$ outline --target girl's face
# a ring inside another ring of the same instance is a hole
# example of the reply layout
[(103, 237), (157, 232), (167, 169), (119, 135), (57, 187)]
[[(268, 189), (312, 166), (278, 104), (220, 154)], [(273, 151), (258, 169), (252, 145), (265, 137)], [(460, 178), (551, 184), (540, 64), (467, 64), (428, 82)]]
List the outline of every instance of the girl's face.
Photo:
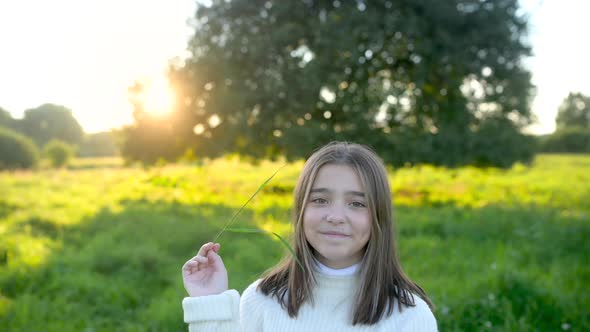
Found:
[(315, 250), (316, 258), (324, 265), (337, 269), (350, 266), (358, 262), (362, 259), (365, 247), (369, 239), (371, 230), (371, 219), (365, 192), (358, 175), (349, 165), (327, 164), (320, 168), (311, 189), (303, 217), (304, 233), (308, 242)]

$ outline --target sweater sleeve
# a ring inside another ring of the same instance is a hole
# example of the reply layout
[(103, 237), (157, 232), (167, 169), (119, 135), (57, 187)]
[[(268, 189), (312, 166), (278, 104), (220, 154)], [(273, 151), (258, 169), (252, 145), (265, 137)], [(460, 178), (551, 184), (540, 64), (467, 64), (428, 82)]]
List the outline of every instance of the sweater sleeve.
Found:
[(260, 331), (262, 328), (262, 306), (265, 300), (256, 290), (259, 280), (249, 286), (243, 293), (241, 297), (236, 290), (229, 290), (217, 295), (213, 295), (200, 297), (185, 297), (182, 303), (184, 312), (184, 321), (189, 324), (189, 332), (204, 331), (236, 332), (241, 331)]
[(220, 294), (198, 297), (185, 297), (182, 303), (184, 314), (184, 321), (189, 324), (189, 332), (204, 331), (236, 332), (239, 331), (239, 310), (240, 294), (235, 290), (229, 290)]

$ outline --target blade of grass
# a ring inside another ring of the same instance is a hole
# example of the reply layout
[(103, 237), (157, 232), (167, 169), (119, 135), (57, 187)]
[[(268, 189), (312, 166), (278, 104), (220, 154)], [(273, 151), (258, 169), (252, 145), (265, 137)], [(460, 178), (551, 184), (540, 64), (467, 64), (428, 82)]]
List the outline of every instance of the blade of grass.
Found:
[(238, 233), (264, 233), (271, 234), (277, 237), (282, 243), (290, 252), (293, 257), (301, 268), (305, 270), (303, 265), (299, 260), (296, 255), (294, 251), (290, 246), (287, 241), (282, 238), (281, 236), (274, 232), (270, 231), (262, 230), (258, 229), (240, 228), (230, 228), (225, 230)]
[(215, 237), (212, 242), (215, 243), (216, 241), (226, 229), (235, 219), (244, 208), (258, 193), (261, 189), (265, 187), (268, 182), (286, 165), (283, 165), (272, 174), (254, 193), (254, 194), (250, 196), (250, 197), (232, 217), (229, 221), (226, 222), (221, 230)]

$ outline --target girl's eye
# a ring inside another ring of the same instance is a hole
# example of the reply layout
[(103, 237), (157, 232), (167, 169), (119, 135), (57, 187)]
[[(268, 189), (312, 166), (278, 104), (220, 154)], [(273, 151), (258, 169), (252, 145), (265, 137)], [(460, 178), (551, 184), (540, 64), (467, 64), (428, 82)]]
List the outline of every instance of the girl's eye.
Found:
[(367, 206), (363, 203), (361, 202), (355, 201), (350, 204), (354, 207), (355, 207), (362, 208), (360, 207), (365, 207)]
[(327, 200), (326, 200), (322, 198), (315, 198), (314, 200), (313, 198), (311, 202), (318, 204), (323, 204), (327, 203)]

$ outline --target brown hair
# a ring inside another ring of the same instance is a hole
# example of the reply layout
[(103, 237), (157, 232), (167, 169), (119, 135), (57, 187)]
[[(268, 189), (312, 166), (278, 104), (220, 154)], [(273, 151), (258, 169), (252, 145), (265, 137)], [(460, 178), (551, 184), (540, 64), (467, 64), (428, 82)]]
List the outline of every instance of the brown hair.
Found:
[(326, 164), (343, 164), (352, 167), (358, 174), (364, 188), (372, 220), (371, 233), (360, 268), (360, 283), (355, 302), (352, 320), (352, 325), (361, 324), (372, 325), (384, 317), (392, 314), (395, 301), (397, 301), (401, 313), (402, 305), (415, 306), (414, 300), (411, 293), (418, 295), (432, 308), (434, 307), (422, 288), (410, 280), (403, 271), (395, 247), (395, 232), (393, 218), (392, 196), (386, 169), (382, 161), (369, 147), (347, 142), (331, 142), (313, 153), (306, 162), (294, 190), (293, 226), (294, 230), (294, 250), (304, 267), (304, 271), (290, 255), (265, 275), (257, 288), (264, 294), (274, 297), (288, 313), (290, 317), (296, 317), (301, 306), (307, 301), (313, 302), (312, 291), (316, 281), (313, 274), (313, 250), (306, 240), (303, 228), (303, 216), (309, 193), (319, 169)]

